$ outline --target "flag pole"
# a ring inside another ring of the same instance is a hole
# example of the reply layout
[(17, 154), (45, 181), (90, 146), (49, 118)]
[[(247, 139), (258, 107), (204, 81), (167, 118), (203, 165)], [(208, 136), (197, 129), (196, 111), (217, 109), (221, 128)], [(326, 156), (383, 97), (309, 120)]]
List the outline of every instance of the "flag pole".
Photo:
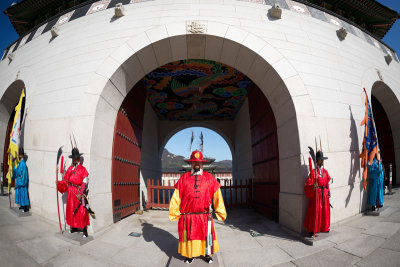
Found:
[[(11, 188), (12, 176), (8, 182), (8, 190), (9, 202), (9, 206), (11, 210), (11, 196), (10, 198), (11, 192)], [(10, 164), (8, 170), (9, 176), (13, 175), (11, 174), (13, 173), (9, 170), (12, 168), (12, 158), (11, 153), (9, 153), (8, 158), (8, 160)]]

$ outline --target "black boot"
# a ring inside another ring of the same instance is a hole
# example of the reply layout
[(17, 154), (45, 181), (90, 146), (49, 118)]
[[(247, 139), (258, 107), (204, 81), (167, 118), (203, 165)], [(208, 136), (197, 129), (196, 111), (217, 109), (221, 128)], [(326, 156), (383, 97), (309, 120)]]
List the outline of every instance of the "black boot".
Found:
[(213, 261), (212, 257), (208, 255), (206, 255), (204, 259), (207, 263), (211, 264)]
[[(314, 236), (314, 232), (309, 232), (309, 237), (313, 237)], [(315, 237), (318, 237), (320, 235), (317, 233), (316, 232)]]
[(191, 264), (193, 262), (193, 258), (185, 258), (184, 263), (189, 264)]
[(83, 238), (84, 238), (88, 237), (87, 227), (84, 227), (83, 232)]
[(77, 228), (75, 228), (71, 227), (69, 231), (69, 233), (74, 233), (78, 231)]

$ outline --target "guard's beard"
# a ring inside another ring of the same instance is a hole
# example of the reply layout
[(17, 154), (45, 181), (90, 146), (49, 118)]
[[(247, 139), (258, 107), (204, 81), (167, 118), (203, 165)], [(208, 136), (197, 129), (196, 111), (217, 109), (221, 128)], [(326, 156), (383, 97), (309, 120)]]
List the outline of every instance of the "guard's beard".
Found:
[(199, 172), (200, 171), (200, 167), (201, 166), (198, 165), (194, 166), (193, 170), (194, 168), (194, 172)]

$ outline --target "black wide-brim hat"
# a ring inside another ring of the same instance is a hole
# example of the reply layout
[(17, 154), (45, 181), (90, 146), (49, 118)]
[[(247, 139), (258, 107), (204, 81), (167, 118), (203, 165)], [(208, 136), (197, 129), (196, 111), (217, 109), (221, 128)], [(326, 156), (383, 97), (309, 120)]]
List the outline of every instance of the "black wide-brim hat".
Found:
[(79, 153), (79, 149), (77, 148), (73, 148), (71, 152), (71, 155), (69, 155), (69, 158), (77, 158), (82, 157), (80, 156), (84, 153)]
[(21, 146), (18, 150), (18, 154), (21, 155), (26, 155), (24, 152), (24, 150)]
[(316, 154), (316, 160), (324, 160), (328, 159), (328, 157), (324, 157), (323, 154), (323, 152), (322, 151), (318, 151)]

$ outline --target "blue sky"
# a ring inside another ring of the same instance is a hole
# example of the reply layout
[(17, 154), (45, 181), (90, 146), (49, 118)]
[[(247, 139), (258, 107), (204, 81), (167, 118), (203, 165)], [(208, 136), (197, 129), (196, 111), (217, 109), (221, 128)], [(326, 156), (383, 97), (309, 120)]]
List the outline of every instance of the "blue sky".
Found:
[(204, 138), (204, 156), (215, 158), (217, 162), (218, 161), (227, 159), (231, 161), (232, 157), (231, 152), (229, 147), (225, 140), (218, 134), (215, 132), (206, 128), (198, 127), (192, 127), (183, 130), (174, 135), (168, 142), (165, 147), (170, 152), (176, 155), (181, 155), (186, 157), (190, 157), (190, 141), (193, 130), (193, 134), (194, 132), (193, 150), (198, 149), (200, 150), (200, 134), (202, 131)]
[(12, 2), (16, 2), (15, 1), (9, 0), (0, 0), (0, 7), (1, 11), (0, 16), (0, 37), (1, 35), (0, 42), (0, 57), (2, 56), (5, 49), (14, 41), (19, 38), (18, 34), (17, 34), (8, 18), (3, 12), (6, 8), (10, 6)]
[[(400, 20), (398, 19), (394, 24), (392, 27), (382, 40), (397, 52), (399, 58), (400, 56)], [(400, 13), (400, 1), (398, 0), (379, 0), (378, 2)]]

